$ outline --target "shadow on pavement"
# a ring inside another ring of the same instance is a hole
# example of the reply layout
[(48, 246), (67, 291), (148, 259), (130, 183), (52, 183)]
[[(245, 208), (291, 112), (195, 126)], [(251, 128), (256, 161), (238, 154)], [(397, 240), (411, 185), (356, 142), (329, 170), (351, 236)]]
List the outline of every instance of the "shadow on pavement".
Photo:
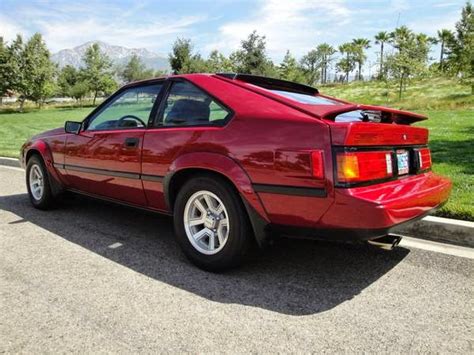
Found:
[(207, 273), (191, 265), (183, 256), (174, 241), (171, 218), (81, 197), (76, 197), (63, 203), (60, 208), (52, 211), (39, 211), (31, 207), (26, 194), (0, 196), (0, 208), (16, 215), (20, 218), (10, 223), (30, 222), (84, 248), (144, 275), (216, 302), (241, 304), (291, 315), (306, 315), (326, 311), (354, 297), (392, 269), (410, 252), (402, 247), (388, 252), (361, 245), (334, 244), (314, 241), (281, 239), (266, 251), (253, 256), (246, 264), (239, 269), (220, 274)]

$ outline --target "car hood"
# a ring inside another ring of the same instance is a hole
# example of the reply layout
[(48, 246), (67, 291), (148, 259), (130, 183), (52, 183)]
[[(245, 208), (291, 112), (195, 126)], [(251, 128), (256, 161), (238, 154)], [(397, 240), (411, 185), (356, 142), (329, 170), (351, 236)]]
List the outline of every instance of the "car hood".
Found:
[(60, 135), (65, 134), (64, 128), (62, 127), (58, 128), (57, 128), (45, 131), (36, 135), (31, 138), (35, 139), (42, 138), (56, 136)]

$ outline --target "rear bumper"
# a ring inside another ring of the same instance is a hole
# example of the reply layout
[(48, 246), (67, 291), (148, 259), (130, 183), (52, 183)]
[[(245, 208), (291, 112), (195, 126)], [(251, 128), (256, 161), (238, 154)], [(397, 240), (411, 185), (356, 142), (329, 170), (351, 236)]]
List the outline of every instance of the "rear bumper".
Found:
[(401, 225), (410, 223), (422, 218), (445, 203), (448, 199), (451, 189), (451, 184), (450, 180), (432, 173), (428, 172), (419, 175), (407, 177), (403, 179), (370, 186), (344, 189), (336, 189), (334, 202), (318, 222), (314, 228), (298, 228), (294, 226), (289, 227), (278, 225), (271, 226), (273, 231), (287, 235), (300, 235), (310, 237), (323, 237), (329, 240), (368, 240), (377, 238), (388, 234)]
[(441, 205), (410, 220), (384, 228), (356, 228), (351, 229), (347, 228), (309, 228), (281, 225), (272, 225), (269, 227), (271, 232), (280, 235), (291, 237), (307, 238), (324, 240), (339, 241), (364, 241), (376, 239), (397, 232), (398, 227), (412, 223), (428, 215), (441, 206)]

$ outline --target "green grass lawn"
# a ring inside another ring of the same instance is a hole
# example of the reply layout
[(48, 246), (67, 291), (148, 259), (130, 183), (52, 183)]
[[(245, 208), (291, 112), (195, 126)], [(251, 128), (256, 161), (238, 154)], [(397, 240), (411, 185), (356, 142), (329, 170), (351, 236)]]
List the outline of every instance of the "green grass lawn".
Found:
[(430, 130), (429, 141), (429, 145), (432, 152), (433, 170), (437, 173), (451, 178), (453, 182), (453, 191), (450, 199), (447, 204), (438, 211), (436, 215), (474, 221), (474, 112), (471, 110), (458, 110), (456, 111), (420, 111), (420, 113), (428, 115), (429, 119), (415, 124), (418, 126), (425, 127)]
[[(426, 105), (427, 101), (421, 93), (414, 90), (405, 101), (394, 103), (389, 106), (412, 109), (429, 116), (429, 120), (417, 123), (418, 126), (427, 127), (430, 131), (430, 146), (432, 150), (433, 170), (437, 173), (450, 177), (454, 183), (454, 187), (451, 199), (437, 214), (443, 216), (470, 220), (474, 221), (474, 112), (471, 106), (474, 101), (472, 97), (466, 96), (465, 88), (457, 88), (455, 82), (451, 83), (454, 91), (459, 95), (460, 99), (447, 99), (446, 96), (455, 95), (447, 90), (448, 83), (444, 82), (437, 86), (438, 90), (432, 94), (433, 98), (437, 97), (443, 104), (437, 105), (445, 109), (432, 109)], [(22, 143), (31, 136), (45, 130), (63, 126), (65, 120), (82, 120), (93, 108), (52, 108), (40, 110), (35, 110), (25, 113), (0, 113), (0, 156), (17, 157)], [(376, 96), (372, 102), (368, 97), (370, 90), (364, 89), (362, 84), (356, 83), (341, 88), (337, 87), (339, 97), (360, 102), (371, 102), (382, 105), (381, 98)], [(377, 94), (378, 90), (375, 84), (371, 83), (367, 86), (374, 86), (373, 93)], [(418, 83), (418, 87), (425, 91), (427, 85)], [(322, 92), (335, 95), (335, 93), (329, 93), (326, 87)], [(455, 109), (449, 109), (452, 105)]]
[(30, 137), (45, 130), (51, 129), (63, 126), (66, 120), (71, 120), (82, 121), (93, 108), (54, 108), (39, 110), (33, 110), (29, 112), (21, 113), (0, 113), (0, 156), (14, 157), (18, 157), (21, 145)]
[(398, 88), (397, 83), (393, 82), (374, 81), (372, 82), (355, 82), (348, 84), (331, 84), (320, 87), (320, 91), (324, 94), (336, 97), (357, 103), (383, 105), (401, 109), (412, 110), (443, 110), (474, 109), (474, 95), (471, 94), (471, 87), (468, 85), (462, 85), (456, 80), (445, 78), (428, 78), (424, 79), (411, 80), (402, 95), (402, 99), (398, 100)]

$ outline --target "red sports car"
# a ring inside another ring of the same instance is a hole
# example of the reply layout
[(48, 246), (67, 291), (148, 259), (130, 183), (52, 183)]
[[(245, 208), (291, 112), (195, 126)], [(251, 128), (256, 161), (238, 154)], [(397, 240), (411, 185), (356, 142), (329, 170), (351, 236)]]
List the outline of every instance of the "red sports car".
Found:
[(49, 208), (61, 193), (67, 190), (154, 211), (173, 215), (177, 241), (192, 262), (206, 270), (219, 270), (239, 264), (253, 239), (262, 247), (272, 236), (281, 234), (323, 238), (330, 240), (385, 240), (395, 226), (420, 218), (447, 200), (451, 189), (450, 181), (431, 172), (431, 161), (427, 129), (409, 125), (427, 118), (422, 115), (383, 107), (354, 104), (322, 95), (313, 87), (265, 77), (237, 74), (189, 74), (136, 82), (122, 87), (81, 122), (66, 122), (65, 127), (49, 131), (36, 136), (23, 145), (21, 153), (30, 200), (39, 209)]

